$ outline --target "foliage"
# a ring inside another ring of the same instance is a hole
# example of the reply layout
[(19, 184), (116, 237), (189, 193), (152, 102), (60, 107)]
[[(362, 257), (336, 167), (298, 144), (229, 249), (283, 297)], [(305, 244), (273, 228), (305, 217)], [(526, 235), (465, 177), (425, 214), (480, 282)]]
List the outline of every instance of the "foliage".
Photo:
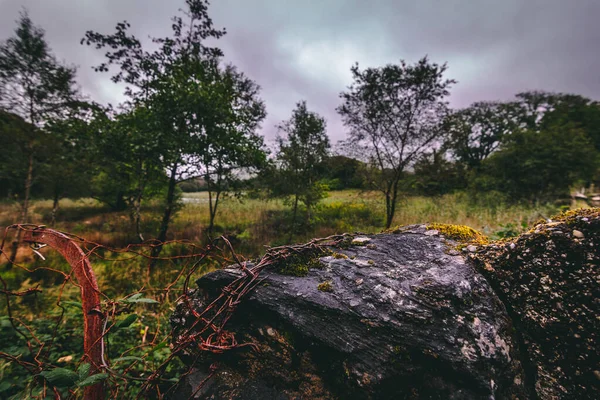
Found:
[[(184, 79), (192, 79), (192, 81), (181, 84), (188, 94), (187, 100), (202, 118), (190, 119), (191, 124), (196, 124), (193, 130), (193, 144), (191, 155), (196, 175), (201, 176), (209, 194), (209, 209), (211, 217), (207, 232), (212, 232), (220, 198), (224, 191), (233, 192), (239, 187), (242, 174), (248, 175), (256, 173), (266, 162), (266, 153), (264, 147), (263, 137), (256, 132), (266, 115), (264, 103), (258, 98), (259, 86), (230, 64), (223, 68), (214, 64), (209, 66), (208, 74), (200, 77), (188, 73)], [(206, 83), (202, 86), (195, 84), (194, 80)]]
[[(141, 107), (151, 111), (144, 114), (147, 118), (141, 131), (145, 133), (145, 142), (154, 145), (150, 149), (159, 168), (168, 171), (168, 182), (162, 221), (156, 237), (161, 242), (165, 241), (171, 220), (177, 209), (176, 186), (179, 180), (186, 178), (190, 158), (185, 156), (194, 152), (194, 135), (203, 132), (198, 127), (201, 118), (207, 115), (211, 108), (199, 107), (206, 99), (202, 97), (190, 103), (190, 89), (194, 89), (192, 95), (198, 95), (199, 91), (204, 91), (213, 75), (204, 73), (210, 70), (222, 52), (217, 48), (204, 45), (207, 40), (220, 38), (226, 31), (215, 28), (208, 14), (208, 2), (204, 0), (186, 0), (187, 9), (183, 13), (187, 24), (182, 16), (173, 16), (172, 37), (152, 38), (154, 50), (145, 50), (139, 40), (127, 32), (130, 26), (127, 22), (117, 23), (115, 34), (109, 35), (88, 31), (82, 42), (100, 49), (107, 48), (106, 61), (96, 67), (95, 71), (106, 72), (113, 66), (119, 67), (112, 77), (113, 82), (123, 82), (128, 85), (124, 93), (130, 98), (128, 105), (133, 109)], [(162, 248), (157, 245), (154, 255), (158, 255)], [(142, 191), (138, 190), (139, 203)], [(201, 128), (206, 129), (206, 124), (200, 124)]]
[(22, 190), (22, 222), (27, 222), (29, 209), (29, 201), (35, 178), (40, 175), (40, 152), (44, 151), (49, 139), (42, 129), (49, 119), (63, 119), (76, 102), (77, 94), (75, 87), (75, 68), (61, 65), (53, 55), (44, 38), (44, 31), (34, 25), (26, 12), (22, 12), (14, 36), (0, 44), (0, 109), (17, 115), (25, 120), (29, 125), (20, 123), (18, 129), (10, 129), (12, 133), (21, 136), (11, 142), (23, 156), (11, 166), (15, 170), (15, 174), (23, 179), (23, 185), (15, 186)]
[(324, 176), (330, 190), (337, 190), (350, 189), (354, 188), (359, 189), (364, 187), (364, 177), (361, 173), (362, 168), (364, 168), (364, 163), (356, 159), (342, 155), (331, 155), (324, 160)]
[(590, 179), (594, 174), (598, 165), (598, 157), (592, 141), (582, 130), (569, 126), (561, 126), (542, 131), (534, 131), (526, 130), (513, 132), (501, 149), (486, 160), (482, 165), (482, 174), (473, 181), (474, 190), (496, 190), (506, 193), (513, 201), (524, 200), (535, 202), (543, 202), (562, 196), (569, 196), (569, 187), (577, 182)]
[(411, 180), (412, 185), (416, 193), (428, 196), (442, 195), (466, 188), (467, 184), (466, 179), (466, 172), (462, 164), (448, 160), (444, 152), (434, 150), (430, 153), (425, 153), (415, 162), (414, 169), (414, 173)]
[(271, 172), (268, 182), (270, 190), (274, 197), (287, 197), (293, 206), (293, 221), (295, 222), (299, 202), (303, 204), (306, 210), (306, 221), (310, 222), (313, 208), (325, 195), (327, 188), (321, 181), (324, 176), (323, 167), (330, 147), (329, 140), (326, 134), (326, 124), (324, 119), (317, 114), (308, 110), (305, 101), (298, 103), (292, 114), (290, 120), (284, 122), (278, 127), (280, 132), (284, 133), (285, 137), (279, 136), (277, 140), (278, 147), (275, 156), (275, 168)]
[(446, 119), (445, 124), (449, 136), (445, 145), (453, 154), (456, 159), (470, 168), (478, 168), (482, 161), (491, 155), (499, 146), (504, 137), (509, 134), (518, 126), (515, 116), (518, 112), (516, 103), (486, 102), (477, 102), (467, 108), (454, 112)]
[(15, 36), (10, 38), (0, 45), (0, 108), (14, 113), (27, 120), (31, 124), (39, 127), (49, 118), (56, 118), (65, 115), (69, 105), (75, 100), (76, 92), (74, 88), (75, 69), (60, 64), (52, 53), (44, 38), (45, 32), (40, 28), (35, 26), (26, 12), (22, 12), (15, 32)]
[(546, 129), (558, 126), (569, 126), (583, 130), (592, 141), (597, 151), (600, 151), (600, 103), (578, 95), (564, 94), (560, 96), (560, 100), (551, 110), (546, 113), (540, 123), (540, 129)]
[[(0, 142), (2, 143), (3, 153), (0, 163), (0, 196), (7, 197), (21, 198), (25, 190), (24, 185), (27, 175), (29, 153), (28, 148), (32, 142), (34, 146), (38, 148), (44, 148), (43, 144), (47, 142), (45, 134), (37, 132), (35, 127), (27, 122), (19, 116), (15, 114), (0, 110)], [(43, 163), (46, 157), (46, 153), (36, 152), (33, 159), (36, 165)]]
[(399, 184), (407, 167), (412, 164), (440, 138), (443, 133), (441, 122), (447, 113), (447, 104), (444, 100), (449, 94), (449, 88), (455, 81), (442, 79), (447, 66), (432, 63), (425, 57), (412, 66), (403, 61), (398, 65), (388, 65), (383, 67), (360, 70), (358, 64), (351, 68), (354, 81), (347, 91), (341, 94), (342, 104), (338, 109), (344, 123), (350, 130), (349, 142), (356, 152), (362, 154), (375, 173), (371, 178), (371, 184), (384, 193), (386, 204), (386, 228), (390, 228), (395, 213), (399, 192)]

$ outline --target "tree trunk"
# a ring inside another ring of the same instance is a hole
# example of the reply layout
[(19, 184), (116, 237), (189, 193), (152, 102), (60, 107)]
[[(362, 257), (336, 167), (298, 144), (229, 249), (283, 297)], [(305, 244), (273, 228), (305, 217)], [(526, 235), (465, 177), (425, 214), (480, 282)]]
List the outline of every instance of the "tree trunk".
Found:
[(53, 204), (51, 217), (51, 221), (50, 226), (54, 227), (56, 223), (56, 216), (59, 206), (60, 197), (59, 190), (55, 189), (53, 199)]
[(138, 182), (138, 186), (136, 190), (136, 194), (133, 201), (133, 211), (132, 209), (133, 217), (133, 222), (136, 235), (139, 241), (142, 242), (144, 241), (143, 235), (142, 235), (140, 230), (141, 214), (141, 204), (146, 183), (146, 173), (143, 169), (143, 166), (140, 166), (139, 178)]
[(385, 195), (386, 199), (386, 216), (385, 229), (389, 229), (391, 226), (393, 219), (392, 198), (390, 197), (392, 197), (390, 193), (386, 193)]
[[(22, 210), (21, 219), (20, 223), (27, 223), (28, 214), (29, 210), (29, 205), (31, 188), (33, 180), (33, 168), (34, 156), (31, 142), (29, 146), (28, 169), (27, 174), (25, 182), (25, 191), (24, 198), (22, 206)], [(15, 240), (12, 245), (12, 249), (10, 257), (10, 261), (8, 267), (9, 269), (14, 262), (16, 258), (22, 234), (20, 229), (18, 229), (17, 234)]]
[(290, 230), (290, 232), (288, 242), (291, 242), (293, 234), (295, 230), (296, 220), (297, 215), (298, 203), (299, 199), (297, 194), (296, 193), (294, 201), (293, 214), (292, 223), (292, 227)]
[(126, 209), (127, 208), (127, 204), (124, 198), (124, 193), (121, 191), (116, 194), (116, 197), (113, 209), (115, 211), (122, 211)]
[(399, 180), (395, 180), (385, 193), (386, 197), (386, 224), (385, 229), (389, 229), (392, 225), (395, 214), (398, 194), (398, 188)]
[(152, 250), (151, 255), (152, 259), (150, 265), (150, 271), (156, 262), (155, 258), (159, 256), (162, 250), (163, 244), (167, 238), (168, 228), (175, 205), (175, 201), (176, 177), (178, 164), (176, 162), (171, 169), (165, 208), (161, 224), (158, 235), (156, 239), (158, 243)]
[(214, 227), (214, 223), (217, 211), (217, 209), (219, 201), (220, 194), (220, 190), (217, 191), (215, 195), (215, 200), (213, 204), (212, 195), (213, 191), (209, 190), (209, 210), (210, 216), (209, 225), (207, 231), (209, 237), (212, 237), (212, 235)]

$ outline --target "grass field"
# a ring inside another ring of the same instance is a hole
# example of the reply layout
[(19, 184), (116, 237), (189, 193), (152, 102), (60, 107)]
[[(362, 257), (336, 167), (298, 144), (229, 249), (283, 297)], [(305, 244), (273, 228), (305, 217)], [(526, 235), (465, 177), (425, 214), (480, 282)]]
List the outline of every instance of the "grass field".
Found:
[[(216, 220), (215, 234), (226, 234), (231, 237), (241, 253), (250, 256), (258, 256), (266, 245), (276, 245), (307, 240), (312, 237), (321, 237), (344, 232), (357, 232), (373, 233), (383, 230), (384, 204), (381, 194), (374, 192), (362, 192), (354, 190), (332, 191), (317, 208), (310, 224), (299, 222), (292, 224), (290, 211), (281, 200), (240, 199), (226, 196), (221, 202)], [(400, 200), (393, 226), (420, 223), (447, 223), (467, 225), (476, 229), (493, 238), (518, 233), (542, 217), (548, 217), (560, 211), (558, 207), (549, 205), (531, 206), (509, 206), (488, 201), (473, 202), (467, 195), (461, 193), (438, 197), (407, 197)], [(66, 199), (61, 201), (56, 228), (111, 247), (121, 247), (135, 240), (127, 212), (113, 212), (93, 199), (70, 200)], [(209, 219), (207, 192), (183, 194), (183, 205), (172, 221), (169, 239), (182, 239), (203, 242)], [(153, 238), (160, 222), (159, 206), (151, 205), (144, 210), (142, 221), (142, 231), (146, 239)], [(29, 222), (41, 224), (50, 223), (51, 201), (33, 201)], [(18, 222), (19, 209), (18, 204), (0, 203), (0, 227)]]
[[(219, 265), (225, 265), (233, 262), (227, 253), (213, 254), (198, 265), (197, 246), (206, 244), (205, 231), (209, 218), (207, 193), (188, 193), (183, 196), (182, 206), (172, 222), (169, 239), (187, 240), (192, 242), (172, 244), (164, 248), (158, 265), (152, 267), (148, 259), (131, 252), (122, 254), (103, 248), (89, 255), (103, 298), (101, 307), (115, 324), (107, 336), (111, 340), (106, 354), (110, 360), (139, 359), (144, 361), (131, 366), (116, 364), (117, 371), (142, 378), (156, 370), (170, 355), (170, 317), (184, 286), (183, 282), (188, 274), (191, 288), (196, 278)], [(40, 379), (14, 361), (22, 359), (28, 362), (35, 360), (31, 355), (44, 349), (41, 360), (46, 370), (58, 367), (78, 372), (82, 362), (82, 323), (79, 288), (70, 277), (71, 269), (62, 257), (48, 248), (40, 250), (47, 260), (35, 259), (31, 250), (23, 245), (16, 260), (21, 268), (0, 266), (0, 277), (5, 291), (22, 292), (34, 288), (40, 292), (32, 296), (11, 297), (11, 321), (7, 302), (0, 302), (0, 348), (17, 358), (0, 360), (0, 398), (44, 398), (45, 388)], [(322, 237), (337, 233), (356, 232), (374, 233), (383, 230), (384, 202), (379, 193), (346, 190), (332, 192), (314, 211), (311, 222), (292, 221), (290, 207), (280, 200), (269, 201), (228, 197), (223, 200), (217, 216), (215, 233), (227, 235), (238, 254), (251, 258), (261, 255), (266, 246), (305, 241), (313, 237)], [(475, 202), (463, 193), (434, 198), (408, 197), (401, 200), (393, 225), (404, 225), (416, 223), (447, 223), (468, 225), (493, 238), (515, 235), (541, 218), (547, 218), (560, 211), (556, 206), (510, 206), (483, 199)], [(121, 248), (136, 240), (128, 213), (111, 211), (93, 199), (62, 200), (55, 228), (71, 233), (114, 249)], [(143, 210), (142, 230), (146, 239), (153, 239), (160, 220), (160, 204), (151, 204)], [(30, 222), (47, 225), (51, 219), (51, 201), (33, 201)], [(128, 380), (126, 386), (112, 375), (109, 385), (113, 390), (120, 389), (120, 398), (134, 398), (140, 387), (140, 380)], [(0, 202), (0, 228), (19, 221), (19, 205)], [(165, 389), (186, 370), (176, 357), (164, 370)], [(122, 299), (136, 292), (154, 304), (127, 304)], [(75, 388), (75, 396), (81, 396), (81, 389)], [(197, 265), (199, 269), (192, 273), (190, 269)], [(12, 327), (13, 322), (17, 326), (22, 334)]]

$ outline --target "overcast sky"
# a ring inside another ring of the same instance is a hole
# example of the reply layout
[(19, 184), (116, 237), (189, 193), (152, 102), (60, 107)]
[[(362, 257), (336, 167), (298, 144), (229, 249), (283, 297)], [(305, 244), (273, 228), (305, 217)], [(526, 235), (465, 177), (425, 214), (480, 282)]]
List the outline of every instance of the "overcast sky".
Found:
[[(335, 112), (340, 92), (351, 82), (350, 67), (356, 61), (363, 67), (394, 63), (402, 59), (412, 63), (427, 54), (433, 62), (448, 63), (447, 77), (458, 81), (449, 100), (453, 107), (464, 107), (475, 101), (510, 99), (516, 92), (534, 89), (570, 92), (600, 100), (600, 0), (213, 0), (209, 12), (217, 27), (226, 27), (229, 33), (219, 41), (227, 59), (260, 84), (268, 115), (262, 130), (269, 140), (275, 136), (275, 124), (288, 118), (296, 102), (305, 98), (309, 108), (325, 116), (328, 122), (328, 131), (333, 141), (345, 138), (344, 128)], [(132, 30), (138, 37), (163, 36), (170, 34), (170, 18), (183, 4), (183, 0), (0, 0), (0, 41), (12, 35), (20, 8), (27, 7), (34, 23), (45, 29), (48, 42), (59, 59), (78, 66), (79, 82), (84, 92), (97, 101), (116, 104), (121, 100), (122, 88), (110, 82), (107, 75), (93, 72), (91, 66), (102, 61), (103, 53), (78, 43), (88, 29), (111, 34), (117, 21), (128, 20), (132, 25)]]

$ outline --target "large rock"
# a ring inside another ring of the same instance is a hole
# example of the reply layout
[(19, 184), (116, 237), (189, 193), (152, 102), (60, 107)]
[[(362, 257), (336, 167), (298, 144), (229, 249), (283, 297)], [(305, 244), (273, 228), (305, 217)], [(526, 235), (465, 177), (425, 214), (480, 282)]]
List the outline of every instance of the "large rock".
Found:
[[(553, 221), (541, 223), (515, 240), (488, 244), (468, 242), (470, 233), (454, 235), (464, 240), (460, 246), (437, 230), (415, 225), (390, 233), (354, 239), (353, 244), (331, 249), (329, 254), (309, 263), (320, 268), (282, 268), (288, 272), (309, 272), (304, 276), (281, 275), (282, 267), (261, 272), (262, 281), (241, 303), (226, 327), (235, 333), (239, 342), (254, 343), (260, 351), (247, 347), (215, 355), (205, 352), (185, 360), (196, 367), (180, 384), (176, 398), (189, 398), (208, 375), (209, 365), (219, 365), (214, 375), (194, 396), (199, 398), (232, 399), (600, 399), (600, 373), (598, 341), (600, 326), (600, 211), (595, 209), (566, 214)], [(231, 281), (242, 275), (237, 268), (209, 273), (197, 282), (199, 289), (194, 293), (193, 307), (200, 311)], [(186, 303), (179, 306), (172, 318), (177, 337), (195, 322)]]
[[(321, 268), (311, 268), (306, 276), (297, 277), (266, 270), (260, 275), (265, 279), (238, 307), (227, 328), (237, 334), (237, 340), (256, 343), (261, 352), (248, 348), (202, 359), (180, 387), (177, 397), (187, 398), (207, 375), (208, 367), (216, 359), (221, 363), (215, 374), (197, 394), (198, 398), (231, 399), (420, 399), (523, 399), (529, 396), (511, 323), (504, 306), (483, 276), (479, 274), (463, 254), (454, 249), (456, 243), (423, 226), (411, 226), (399, 233), (380, 234), (357, 240), (345, 249), (332, 248), (333, 253), (320, 258)], [(199, 280), (195, 303), (199, 310), (227, 284), (239, 276), (239, 270), (227, 269), (208, 274)], [(185, 305), (180, 305), (172, 320), (179, 333), (194, 321)]]
[(554, 221), (536, 225), (531, 231), (510, 242), (493, 244), (474, 256), (483, 273), (505, 305), (516, 329), (516, 337), (522, 349), (522, 360), (526, 374), (534, 384), (538, 399), (600, 399), (600, 359), (598, 337), (600, 329), (600, 220), (598, 208), (568, 213)]

